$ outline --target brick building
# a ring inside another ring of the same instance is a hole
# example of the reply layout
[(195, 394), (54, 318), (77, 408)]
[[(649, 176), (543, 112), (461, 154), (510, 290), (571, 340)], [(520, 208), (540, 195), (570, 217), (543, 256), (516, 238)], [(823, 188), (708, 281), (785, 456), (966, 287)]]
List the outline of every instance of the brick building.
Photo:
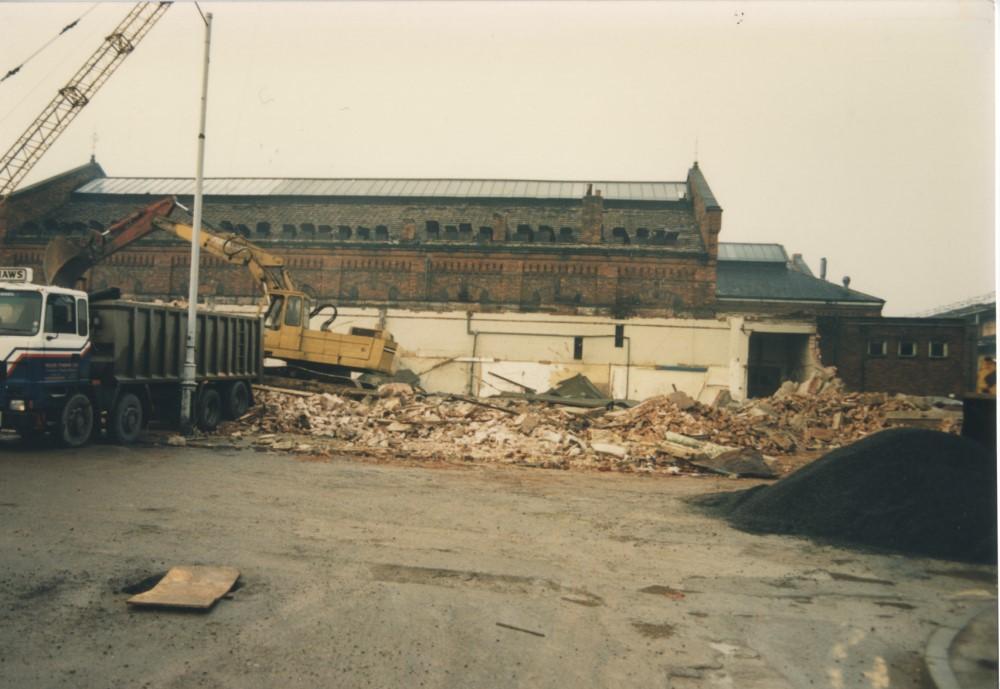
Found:
[[(661, 315), (710, 313), (713, 305), (721, 211), (697, 163), (683, 182), (551, 182), (491, 180), (359, 180), (209, 179), (205, 188), (204, 220), (209, 227), (242, 233), (260, 246), (281, 251), (301, 287), (316, 296), (364, 306), (403, 305), (416, 308), (474, 305), (478, 308), (575, 312), (597, 309)], [(191, 180), (144, 178), (106, 178), (96, 162), (11, 195), (0, 232), (5, 249), (17, 264), (40, 266), (42, 248), (53, 235), (102, 228), (158, 197), (173, 195), (190, 208)], [(157, 233), (93, 271), (91, 285), (114, 284), (149, 298), (186, 295), (188, 249), (177, 240)], [(258, 291), (247, 275), (208, 257), (202, 276), (204, 293), (224, 297), (253, 299)]]
[(836, 366), (839, 375), (850, 389), (882, 391), (911, 394), (962, 395), (970, 390), (966, 364), (969, 359), (969, 330), (961, 318), (875, 318), (826, 316), (819, 319), (818, 325), (823, 363)]
[[(914, 330), (931, 324), (880, 318), (884, 300), (814, 276), (799, 255), (789, 256), (779, 244), (720, 244), (722, 210), (696, 162), (680, 182), (357, 179), (206, 179), (204, 217), (207, 227), (240, 234), (284, 257), (298, 286), (320, 299), (337, 303), (344, 323), (388, 327), (400, 343), (403, 362), (435, 389), (485, 394), (499, 387), (493, 372), (542, 390), (564, 376), (583, 373), (614, 396), (635, 398), (679, 388), (708, 401), (723, 388), (738, 398), (770, 394), (784, 379), (803, 380), (819, 365), (840, 364), (849, 387), (945, 394), (953, 391), (951, 361), (967, 353), (947, 329), (947, 356), (920, 363), (888, 353), (883, 360), (857, 363), (866, 327), (887, 328), (886, 342), (932, 339)], [(93, 162), (13, 193), (0, 211), (0, 264), (34, 267), (39, 279), (45, 245), (55, 236), (97, 230), (168, 194), (190, 208), (193, 182), (187, 179), (109, 177)], [(186, 297), (190, 247), (171, 236), (155, 233), (91, 271), (90, 288), (113, 285), (142, 298)], [(247, 272), (202, 254), (201, 294), (223, 304), (255, 304), (260, 293)]]

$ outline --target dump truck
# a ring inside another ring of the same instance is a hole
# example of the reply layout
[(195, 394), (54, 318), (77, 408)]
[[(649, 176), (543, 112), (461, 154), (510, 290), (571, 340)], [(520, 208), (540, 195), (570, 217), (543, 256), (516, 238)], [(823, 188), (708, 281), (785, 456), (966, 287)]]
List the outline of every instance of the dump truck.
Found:
[[(0, 330), (0, 429), (13, 429), (26, 438), (48, 432), (65, 447), (82, 446), (105, 430), (113, 441), (124, 444), (134, 442), (150, 420), (178, 424), (187, 326), (187, 310), (173, 306), (122, 300), (116, 289), (89, 294), (80, 290), (31, 284), (31, 269), (0, 269)], [(222, 418), (240, 418), (253, 402), (252, 384), (260, 380), (263, 358), (262, 320), (255, 316), (200, 311), (197, 316), (195, 421), (202, 430), (213, 430)]]

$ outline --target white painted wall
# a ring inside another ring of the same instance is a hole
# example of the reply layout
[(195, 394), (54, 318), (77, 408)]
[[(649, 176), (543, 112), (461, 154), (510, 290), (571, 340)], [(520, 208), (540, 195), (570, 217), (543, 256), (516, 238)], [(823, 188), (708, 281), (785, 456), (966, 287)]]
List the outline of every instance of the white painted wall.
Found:
[[(711, 402), (720, 390), (728, 390), (735, 400), (746, 396), (746, 371), (750, 332), (782, 332), (815, 334), (815, 325), (802, 321), (767, 321), (738, 316), (722, 316), (716, 319), (635, 318), (619, 320), (604, 316), (571, 316), (547, 314), (414, 311), (399, 309), (384, 310), (343, 307), (331, 330), (345, 333), (352, 327), (385, 327), (399, 343), (398, 365), (415, 371), (427, 390), (491, 396), (504, 391), (521, 392), (520, 388), (490, 374), (497, 374), (543, 393), (560, 381), (582, 372), (599, 388), (615, 398), (641, 399), (679, 389), (702, 401)], [(624, 347), (613, 346), (616, 324), (624, 325)], [(575, 337), (583, 337), (583, 359), (573, 359)], [(317, 328), (325, 318), (317, 316), (312, 325)]]

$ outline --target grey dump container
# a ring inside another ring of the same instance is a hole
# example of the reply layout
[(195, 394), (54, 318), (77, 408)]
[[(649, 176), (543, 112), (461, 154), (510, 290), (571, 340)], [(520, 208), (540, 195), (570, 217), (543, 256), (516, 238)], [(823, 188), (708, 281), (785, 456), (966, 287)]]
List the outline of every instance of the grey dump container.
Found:
[[(172, 306), (116, 300), (91, 304), (93, 354), (91, 374), (95, 377), (113, 376), (119, 383), (159, 383), (180, 381), (185, 356), (187, 309)], [(199, 311), (196, 348), (197, 381), (214, 381), (260, 379), (262, 364), (262, 322), (258, 316)]]

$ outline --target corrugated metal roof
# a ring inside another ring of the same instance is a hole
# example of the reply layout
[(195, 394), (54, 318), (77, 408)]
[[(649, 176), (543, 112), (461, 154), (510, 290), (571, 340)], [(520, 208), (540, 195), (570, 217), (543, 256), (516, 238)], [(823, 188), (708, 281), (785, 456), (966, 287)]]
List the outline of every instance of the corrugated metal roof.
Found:
[(785, 263), (789, 260), (783, 246), (779, 244), (739, 243), (719, 243), (718, 261), (736, 261), (766, 263)]
[[(576, 199), (583, 198), (589, 183), (608, 200), (635, 201), (678, 201), (686, 196), (685, 182), (642, 182), (457, 179), (297, 179), (275, 178), (205, 178), (204, 194), (215, 196), (276, 196), (478, 198)], [(77, 193), (120, 195), (168, 195), (191, 196), (194, 190), (194, 180), (187, 178), (158, 178), (107, 177), (94, 180), (77, 189)]]

